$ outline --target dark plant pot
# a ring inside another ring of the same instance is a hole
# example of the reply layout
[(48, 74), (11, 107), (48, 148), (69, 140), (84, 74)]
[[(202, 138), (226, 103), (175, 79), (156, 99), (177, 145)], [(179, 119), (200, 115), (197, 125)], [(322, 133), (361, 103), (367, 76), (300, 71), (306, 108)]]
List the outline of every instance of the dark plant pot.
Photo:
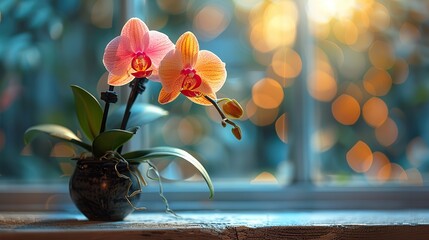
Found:
[[(138, 205), (141, 194), (136, 195), (128, 198), (133, 205), (127, 201), (127, 196), (140, 189), (139, 178), (128, 170), (135, 166), (129, 166), (124, 162), (92, 160), (83, 159), (77, 161), (74, 172), (70, 179), (69, 188), (71, 198), (76, 206), (89, 220), (102, 221), (118, 221), (122, 220), (127, 216), (134, 211), (134, 206)], [(117, 173), (125, 175), (121, 177)], [(117, 170), (115, 170), (115, 164)], [(132, 183), (130, 188), (130, 183)]]

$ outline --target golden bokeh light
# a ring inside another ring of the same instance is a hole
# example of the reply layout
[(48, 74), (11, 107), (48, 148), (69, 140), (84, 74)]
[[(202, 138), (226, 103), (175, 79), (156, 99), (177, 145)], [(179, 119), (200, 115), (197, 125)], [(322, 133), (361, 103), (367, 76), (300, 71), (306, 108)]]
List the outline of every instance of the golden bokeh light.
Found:
[(390, 163), (383, 165), (379, 171), (377, 179), (378, 180), (382, 182), (389, 181), (395, 181), (406, 182), (408, 179), (407, 173), (404, 170), (399, 164), (395, 163)]
[(359, 103), (355, 98), (351, 96), (346, 94), (342, 94), (336, 99), (335, 100), (332, 104), (331, 110), (334, 117), (338, 122), (344, 125), (353, 125), (359, 118), (361, 111)]
[(398, 136), (398, 128), (396, 123), (390, 118), (388, 118), (383, 124), (375, 129), (375, 135), (378, 142), (382, 145), (386, 147), (390, 146), (391, 145), (397, 140)]
[(327, 40), (331, 32), (331, 28), (329, 24), (327, 23), (320, 23), (318, 24), (317, 25), (315, 24), (310, 26), (310, 30), (312, 34), (316, 39), (321, 40)]
[(346, 45), (350, 45), (354, 44), (357, 40), (358, 36), (358, 29), (354, 23), (355, 22), (353, 22), (349, 20), (345, 20), (341, 21), (338, 21), (334, 24), (333, 29), (335, 36), (339, 41)]
[[(343, 49), (335, 42), (327, 40), (323, 40), (325, 41), (320, 41), (320, 44), (321, 48), (318, 48), (316, 52), (316, 68), (321, 69), (325, 69), (326, 65), (329, 65), (329, 67), (332, 71), (331, 61), (333, 66), (339, 66), (344, 66), (343, 65), (354, 61), (345, 61), (345, 55)], [(324, 66), (320, 68), (318, 64), (322, 64), (322, 61)], [(329, 73), (333, 74), (333, 73), (329, 71)]]
[(255, 83), (252, 88), (252, 99), (255, 104), (259, 107), (267, 109), (277, 108), (282, 102), (284, 97), (283, 87), (276, 81), (272, 79), (268, 78), (264, 78)]
[(230, 22), (231, 18), (227, 13), (225, 9), (217, 5), (206, 5), (195, 15), (193, 23), (194, 28), (199, 34), (203, 39), (210, 40), (217, 37), (219, 35), (226, 29)]
[(264, 27), (262, 23), (263, 22), (256, 22), (252, 27), (250, 33), (250, 42), (255, 49), (260, 52), (265, 53), (270, 51), (274, 49), (277, 46), (271, 46), (264, 40), (266, 39), (262, 37), (260, 37), (264, 35)]
[(395, 62), (395, 56), (394, 49), (391, 43), (386, 41), (380, 40), (375, 40), (371, 45), (368, 51), (368, 55), (371, 63), (374, 66), (381, 69), (388, 69), (392, 67)]
[(273, 67), (271, 64), (266, 70), (265, 75), (267, 78), (271, 78), (278, 82), (283, 88), (287, 88), (292, 86), (295, 82), (297, 78), (286, 78), (278, 76), (274, 71)]
[(314, 132), (312, 137), (312, 141), (313, 145), (314, 146), (316, 151), (320, 152), (324, 152), (329, 150), (330, 149), (336, 144), (338, 139), (338, 135), (335, 129), (333, 128), (326, 128), (324, 129), (320, 129)]
[(370, 24), (371, 28), (375, 31), (381, 31), (385, 30), (389, 28), (391, 19), (390, 18), (389, 10), (382, 4), (378, 2), (372, 2), (371, 7), (368, 12), (369, 12)]
[(331, 101), (335, 96), (337, 92), (337, 83), (334, 77), (334, 76), (327, 72), (317, 69), (311, 74), (309, 81), (308, 79), (308, 91), (311, 96), (318, 101), (327, 102)]
[(257, 106), (253, 101), (248, 101), (245, 108), (245, 113), (252, 123), (258, 126), (266, 126), (271, 124), (275, 122), (278, 115), (278, 108), (269, 109), (265, 109)]
[(275, 128), (277, 135), (282, 142), (287, 143), (288, 143), (288, 124), (286, 114), (284, 113), (276, 120), (275, 124)]
[(391, 174), (391, 163), (389, 162), (386, 164), (382, 165), (378, 172), (376, 176), (376, 179), (380, 182), (386, 182), (390, 180)]
[(298, 13), (296, 5), (293, 1), (287, 0), (281, 1), (266, 1), (250, 12), (249, 19), (251, 27), (250, 36), (250, 42), (254, 48), (261, 52), (268, 52), (282, 46), (291, 46), (294, 44), (296, 36), (296, 26), (298, 17)]
[(362, 114), (365, 121), (369, 126), (376, 128), (381, 126), (388, 118), (388, 109), (386, 103), (381, 99), (377, 97), (373, 97), (364, 103), (364, 104), (362, 108)]
[(302, 63), (301, 58), (297, 52), (292, 49), (286, 47), (282, 47), (277, 50), (274, 54), (272, 58), (272, 67), (275, 73), (279, 76), (283, 78), (293, 78), (297, 77), (300, 73), (302, 68)]
[(407, 184), (419, 186), (422, 186), (423, 184), (423, 178), (420, 172), (417, 168), (410, 168), (405, 171), (407, 178)]
[(276, 177), (272, 174), (264, 171), (264, 172), (261, 173), (249, 182), (252, 184), (277, 184), (279, 183)]
[(358, 52), (362, 52), (367, 51), (373, 42), (374, 37), (373, 34), (367, 32), (363, 32), (359, 34), (358, 34), (357, 38), (354, 44), (350, 46), (350, 48)]
[(359, 141), (347, 152), (346, 157), (347, 161), (350, 167), (356, 172), (361, 173), (365, 172), (369, 170), (372, 164), (373, 160), (373, 156), (372, 152), (370, 148), (366, 143), (362, 141)]
[(308, 13), (309, 17), (314, 23), (321, 24), (330, 22), (334, 18), (341, 20), (348, 19), (353, 15), (354, 10), (357, 6), (356, 0), (308, 0)]
[(73, 157), (77, 156), (77, 154), (73, 146), (68, 143), (59, 142), (61, 143), (56, 143), (52, 149), (50, 155), (52, 157)]
[(396, 163), (393, 163), (383, 166), (386, 167), (390, 166), (390, 179), (388, 180), (393, 181), (405, 182), (409, 179), (408, 178), (407, 174), (403, 168), (403, 167)]
[(365, 173), (367, 178), (374, 181), (381, 182), (386, 182), (390, 177), (390, 168), (382, 170), (383, 166), (391, 164), (389, 159), (384, 153), (380, 152), (374, 152), (373, 155), (373, 161), (369, 170)]
[(353, 83), (349, 83), (344, 91), (344, 93), (351, 96), (356, 99), (359, 103), (363, 100), (363, 94), (361, 89), (357, 84)]
[(355, 10), (351, 19), (356, 25), (359, 31), (359, 35), (360, 34), (368, 32), (368, 29), (370, 25), (370, 19), (368, 15), (368, 11), (367, 10), (369, 6), (368, 3), (370, 1), (365, 0), (364, 1), (366, 1), (366, 6), (362, 6), (365, 5), (362, 3), (363, 1), (358, 1), (360, 2), (356, 3), (360, 5), (360, 8), (355, 9)]
[[(315, 63), (315, 67), (321, 71), (326, 72), (331, 75), (335, 74), (334, 73), (333, 68), (330, 62), (329, 58), (324, 50), (320, 48), (315, 48), (315, 56), (316, 58)], [(334, 44), (331, 44), (330, 50), (338, 49), (339, 48), (338, 45)], [(341, 61), (339, 58), (342, 58), (343, 61), (344, 57), (345, 56), (339, 56), (340, 52), (339, 54), (334, 54), (336, 55), (336, 59), (338, 59), (338, 62)], [(327, 41), (324, 41), (324, 43), (327, 43)], [(327, 45), (329, 44), (324, 44)]]
[(274, 1), (270, 2), (270, 4), (265, 10), (263, 17), (263, 21), (266, 28), (265, 33), (265, 38), (269, 45), (277, 47), (280, 46), (291, 46), (295, 42), (296, 32), (296, 26), (298, 19), (298, 11), (295, 2), (288, 0), (284, 0), (282, 1)]
[(383, 96), (387, 94), (391, 88), (392, 84), (392, 79), (388, 72), (384, 70), (373, 67), (368, 70), (364, 76), (363, 83), (363, 85), (366, 91), (370, 94), (374, 96)]

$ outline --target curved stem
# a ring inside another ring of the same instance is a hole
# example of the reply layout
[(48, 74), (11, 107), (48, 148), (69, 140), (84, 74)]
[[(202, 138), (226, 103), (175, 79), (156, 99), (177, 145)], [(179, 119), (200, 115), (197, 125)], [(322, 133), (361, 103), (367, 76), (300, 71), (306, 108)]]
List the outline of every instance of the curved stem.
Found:
[(228, 119), (220, 108), (216, 101), (208, 96), (206, 95), (204, 95), (205, 98), (212, 103), (212, 104), (216, 109), (220, 115), (222, 119), (222, 122), (225, 122), (235, 127), (237, 127), (237, 125), (232, 121)]
[[(106, 92), (102, 93), (102, 100), (104, 100), (106, 102), (103, 114), (101, 126), (99, 134), (105, 131), (106, 124), (110, 103), (113, 103), (117, 101), (116, 93), (113, 92), (115, 86), (109, 85), (109, 90)], [(115, 97), (114, 96), (112, 100), (112, 95), (114, 95)], [(111, 95), (109, 95), (110, 93)]]
[[(131, 109), (138, 95), (143, 93), (145, 90), (145, 85), (148, 81), (148, 79), (146, 78), (136, 78), (131, 82), (130, 86), (132, 89), (129, 96), (125, 110), (121, 124), (121, 129), (124, 130), (126, 129), (129, 118), (131, 114)], [(122, 146), (118, 149), (118, 153), (120, 154), (122, 150)]]

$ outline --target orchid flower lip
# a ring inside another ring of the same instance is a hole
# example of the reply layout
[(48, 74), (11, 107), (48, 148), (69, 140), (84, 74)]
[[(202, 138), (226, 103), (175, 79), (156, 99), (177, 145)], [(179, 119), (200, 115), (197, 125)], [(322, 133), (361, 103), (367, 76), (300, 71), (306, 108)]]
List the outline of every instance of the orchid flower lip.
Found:
[(152, 63), (150, 58), (143, 52), (140, 51), (135, 53), (133, 58), (131, 61), (131, 67), (137, 72), (131, 73), (131, 74), (137, 78), (142, 78), (150, 76), (152, 74), (152, 70), (147, 70), (151, 67)]
[(203, 94), (202, 93), (198, 91), (193, 91), (201, 85), (202, 81), (201, 77), (197, 74), (195, 69), (189, 68), (185, 68), (181, 70), (181, 74), (185, 76), (184, 77), (181, 87), (181, 93), (188, 97), (199, 97)]

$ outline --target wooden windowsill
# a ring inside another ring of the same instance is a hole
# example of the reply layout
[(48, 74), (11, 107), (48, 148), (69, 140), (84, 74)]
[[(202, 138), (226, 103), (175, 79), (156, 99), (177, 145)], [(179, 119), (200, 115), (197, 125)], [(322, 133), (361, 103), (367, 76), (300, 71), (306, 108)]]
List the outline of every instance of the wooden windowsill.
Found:
[(105, 240), (114, 239), (251, 239), (429, 239), (429, 210), (371, 211), (361, 211), (349, 210), (345, 211), (309, 211), (267, 212), (180, 212), (178, 217), (165, 213), (151, 213), (147, 212), (133, 213), (125, 221), (117, 222), (99, 222), (87, 221), (81, 214), (75, 213), (0, 212), (0, 239), (63, 239), (101, 239)]

